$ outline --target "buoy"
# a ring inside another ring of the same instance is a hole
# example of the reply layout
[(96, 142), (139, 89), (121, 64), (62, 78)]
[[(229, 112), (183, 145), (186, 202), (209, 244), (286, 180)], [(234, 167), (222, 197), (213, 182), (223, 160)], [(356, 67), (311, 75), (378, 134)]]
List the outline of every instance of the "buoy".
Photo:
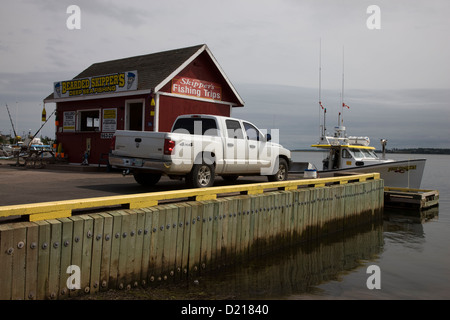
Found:
[(44, 105), (42, 113), (42, 122), (45, 122), (46, 120), (46, 114), (45, 105)]

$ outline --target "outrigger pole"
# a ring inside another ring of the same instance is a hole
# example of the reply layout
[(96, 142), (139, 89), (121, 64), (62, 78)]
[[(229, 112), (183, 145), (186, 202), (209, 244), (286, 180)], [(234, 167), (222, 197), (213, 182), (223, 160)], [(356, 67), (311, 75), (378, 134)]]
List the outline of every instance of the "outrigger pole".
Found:
[(32, 137), (28, 146), (30, 146), (33, 140), (36, 136), (41, 130), (51, 117), (56, 111), (56, 107), (55, 109), (46, 120), (36, 132)]
[(13, 130), (15, 137), (16, 140), (17, 136), (15, 129), (14, 124), (11, 117), (9, 109), (7, 103), (5, 103), (8, 113), (10, 120)]

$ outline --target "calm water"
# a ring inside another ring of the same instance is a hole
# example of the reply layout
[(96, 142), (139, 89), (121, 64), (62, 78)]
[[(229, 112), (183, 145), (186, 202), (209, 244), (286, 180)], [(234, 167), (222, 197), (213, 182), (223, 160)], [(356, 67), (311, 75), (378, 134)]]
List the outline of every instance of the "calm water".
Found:
[[(188, 291), (203, 292), (206, 296), (221, 299), (277, 299), (288, 300), (311, 299), (450, 299), (450, 174), (449, 167), (450, 155), (418, 155), (396, 154), (388, 157), (396, 159), (427, 158), (421, 189), (439, 190), (440, 196), (439, 207), (427, 212), (430, 217), (417, 219), (389, 213), (381, 223), (355, 230), (350, 234), (337, 234), (315, 243), (304, 244), (274, 253), (231, 269), (222, 270), (209, 277), (200, 278), (197, 285), (189, 286)], [(371, 264), (380, 267), (381, 281), (381, 289), (368, 290), (366, 283), (369, 276), (367, 269)], [(321, 152), (296, 152), (293, 156), (294, 160), (314, 162), (319, 169), (322, 158)]]

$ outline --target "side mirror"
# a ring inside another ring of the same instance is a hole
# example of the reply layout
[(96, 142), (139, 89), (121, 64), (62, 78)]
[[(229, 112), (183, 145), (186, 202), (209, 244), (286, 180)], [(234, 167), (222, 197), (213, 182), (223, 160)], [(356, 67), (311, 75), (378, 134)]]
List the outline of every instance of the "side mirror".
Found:
[(266, 136), (266, 138), (267, 142), (271, 141), (271, 134), (268, 133)]

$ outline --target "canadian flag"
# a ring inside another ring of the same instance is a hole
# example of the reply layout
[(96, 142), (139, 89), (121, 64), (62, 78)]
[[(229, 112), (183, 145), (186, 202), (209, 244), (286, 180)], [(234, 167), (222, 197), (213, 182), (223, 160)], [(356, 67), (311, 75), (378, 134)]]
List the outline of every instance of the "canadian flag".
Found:
[(349, 110), (349, 106), (344, 103), (342, 105), (343, 107), (347, 107)]

